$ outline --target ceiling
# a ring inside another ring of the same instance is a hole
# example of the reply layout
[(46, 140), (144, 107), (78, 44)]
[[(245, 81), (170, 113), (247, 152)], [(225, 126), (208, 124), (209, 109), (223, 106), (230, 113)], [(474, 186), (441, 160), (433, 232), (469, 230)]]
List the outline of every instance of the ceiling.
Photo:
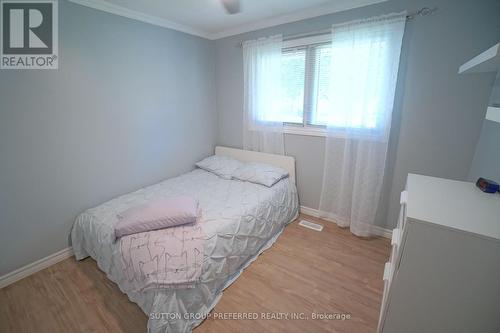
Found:
[(85, 0), (69, 0), (79, 4), (120, 15), (173, 29), (210, 39), (216, 39), (276, 25), (364, 6), (385, 1), (387, 0), (240, 0), (241, 6), (241, 12), (234, 15), (228, 15), (222, 5), (220, 0)]

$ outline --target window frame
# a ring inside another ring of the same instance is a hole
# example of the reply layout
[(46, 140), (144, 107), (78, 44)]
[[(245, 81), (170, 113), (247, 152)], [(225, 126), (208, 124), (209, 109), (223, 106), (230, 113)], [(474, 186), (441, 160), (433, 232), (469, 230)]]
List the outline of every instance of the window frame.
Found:
[(327, 130), (325, 125), (316, 125), (311, 123), (312, 111), (312, 98), (311, 94), (312, 90), (311, 85), (314, 85), (314, 77), (311, 72), (315, 70), (314, 65), (314, 60), (315, 56), (314, 52), (314, 48), (323, 45), (331, 44), (331, 33), (319, 34), (321, 35), (310, 36), (286, 40), (283, 42), (282, 53), (296, 49), (306, 49), (304, 88), (304, 95), (302, 123), (293, 123), (283, 122), (284, 133), (289, 134), (310, 136), (323, 137), (327, 137)]

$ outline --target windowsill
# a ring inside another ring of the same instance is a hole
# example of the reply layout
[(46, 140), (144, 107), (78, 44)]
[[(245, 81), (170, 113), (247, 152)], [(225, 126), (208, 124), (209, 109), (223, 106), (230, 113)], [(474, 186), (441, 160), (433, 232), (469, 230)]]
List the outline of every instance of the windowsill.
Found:
[(284, 125), (283, 133), (287, 134), (300, 135), (306, 136), (325, 137), (327, 136), (327, 132), (326, 128), (316, 127), (307, 127), (288, 125)]
[(344, 133), (336, 133), (334, 132), (329, 134), (327, 129), (324, 127), (305, 126), (305, 127), (294, 125), (285, 124), (283, 128), (283, 133), (287, 134), (318, 137), (332, 137), (340, 139), (354, 139), (367, 141), (378, 142), (387, 142), (387, 138), (380, 137), (380, 135), (365, 133), (352, 133), (348, 136)]

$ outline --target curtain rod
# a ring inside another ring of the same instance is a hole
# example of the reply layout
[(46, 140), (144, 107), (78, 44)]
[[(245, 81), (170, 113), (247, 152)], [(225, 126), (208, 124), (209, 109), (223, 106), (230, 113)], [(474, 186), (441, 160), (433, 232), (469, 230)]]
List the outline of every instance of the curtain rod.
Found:
[[(283, 39), (284, 41), (291, 40), (299, 38), (326, 34), (331, 33), (331, 29), (329, 29), (331, 28), (313, 31), (305, 33), (295, 34), (287, 36), (286, 35)], [(406, 15), (406, 20), (411, 20), (419, 16), (425, 16), (430, 15), (437, 11), (437, 7), (433, 7), (431, 8), (427, 7), (423, 7), (418, 10)], [(243, 44), (243, 42), (240, 42), (239, 44), (240, 48)]]

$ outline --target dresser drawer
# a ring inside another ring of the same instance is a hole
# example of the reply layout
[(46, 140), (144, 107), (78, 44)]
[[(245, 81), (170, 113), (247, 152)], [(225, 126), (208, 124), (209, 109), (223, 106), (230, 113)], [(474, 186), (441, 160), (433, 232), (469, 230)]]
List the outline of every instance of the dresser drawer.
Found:
[(402, 233), (402, 229), (398, 228), (396, 228), (392, 230), (391, 245), (394, 246), (399, 247), (401, 243)]
[(381, 332), (383, 324), (386, 314), (388, 302), (389, 292), (388, 281), (384, 281), (384, 289), (383, 293), (381, 306), (378, 323), (377, 332)]
[(403, 230), (406, 223), (407, 207), (408, 193), (406, 190), (401, 192), (400, 201), (400, 211), (397, 224), (397, 228), (401, 230)]
[(377, 332), (381, 332), (387, 309), (389, 301), (392, 283), (396, 276), (399, 268), (400, 256), (403, 249), (402, 242), (403, 233), (401, 229), (395, 228), (392, 235), (391, 242), (392, 246), (389, 261), (385, 263), (383, 275), (382, 279), (384, 280), (384, 289), (383, 293), (381, 306), (379, 320), (379, 326)]
[(406, 210), (408, 198), (408, 194), (406, 190), (401, 192), (400, 201), (401, 206), (397, 226), (392, 232), (391, 243), (392, 246), (389, 261), (385, 264), (383, 276), (384, 284), (384, 288), (380, 312), (378, 332), (380, 332), (382, 328), (390, 296), (390, 291), (392, 282), (396, 275), (399, 267), (400, 255), (403, 248), (403, 239), (404, 229), (406, 225)]
[(399, 253), (401, 248), (399, 246), (393, 245), (391, 250), (391, 254), (389, 260), (385, 265), (384, 270), (383, 280), (388, 281), (389, 281), (389, 286), (391, 282), (398, 267), (398, 265)]
[[(389, 298), (390, 288), (392, 280), (393, 274), (393, 266), (390, 261), (385, 264), (383, 275), (384, 284), (384, 288), (382, 297), (382, 301), (380, 310), (379, 319), (377, 330), (377, 332), (381, 332), (384, 321), (386, 314)], [(392, 254), (391, 257), (392, 259)]]

